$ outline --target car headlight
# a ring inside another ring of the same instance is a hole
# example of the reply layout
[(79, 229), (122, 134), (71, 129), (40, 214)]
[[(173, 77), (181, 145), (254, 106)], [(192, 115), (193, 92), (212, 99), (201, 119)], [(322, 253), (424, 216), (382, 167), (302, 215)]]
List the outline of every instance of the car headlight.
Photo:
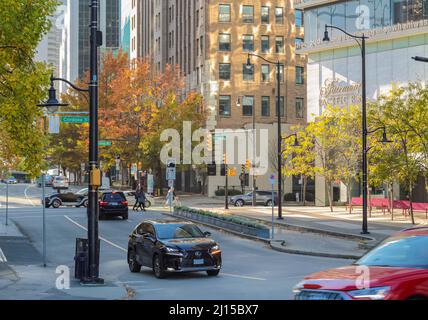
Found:
[(385, 287), (380, 287), (370, 288), (358, 290), (349, 291), (348, 294), (352, 297), (358, 299), (382, 300), (383, 300), (391, 290), (391, 287), (387, 286), (383, 286)]
[(219, 245), (215, 245), (211, 247), (211, 251), (215, 251), (220, 249)]
[(176, 248), (169, 247), (165, 247), (168, 254), (183, 256), (183, 253), (179, 250)]

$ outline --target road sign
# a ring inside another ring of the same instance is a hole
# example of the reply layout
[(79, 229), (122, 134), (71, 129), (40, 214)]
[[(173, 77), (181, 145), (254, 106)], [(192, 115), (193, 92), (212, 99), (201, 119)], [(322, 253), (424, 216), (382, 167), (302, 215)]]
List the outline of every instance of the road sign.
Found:
[(226, 136), (222, 135), (214, 135), (214, 140), (217, 141), (224, 141), (226, 140)]
[(171, 180), (176, 180), (176, 160), (174, 159), (170, 159), (167, 161), (166, 176), (166, 180), (170, 181)]
[(105, 147), (107, 147), (112, 146), (112, 142), (110, 141), (99, 141), (98, 146)]
[(62, 117), (61, 118), (61, 122), (64, 123), (81, 124), (85, 123), (89, 123), (89, 117), (87, 116), (64, 116)]
[(272, 174), (271, 176), (270, 174), (269, 181), (271, 185), (275, 185), (276, 181), (276, 178), (274, 174)]
[(208, 164), (207, 166), (208, 176), (216, 176), (217, 174), (217, 165), (215, 164)]

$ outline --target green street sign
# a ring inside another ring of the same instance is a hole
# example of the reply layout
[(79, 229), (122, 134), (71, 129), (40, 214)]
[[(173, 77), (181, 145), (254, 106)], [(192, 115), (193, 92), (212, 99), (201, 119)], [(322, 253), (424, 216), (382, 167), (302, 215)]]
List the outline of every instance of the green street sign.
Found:
[(89, 117), (85, 116), (65, 116), (61, 117), (61, 122), (64, 123), (78, 124), (89, 123)]
[(110, 141), (99, 141), (98, 145), (102, 147), (107, 147), (112, 146), (112, 142)]
[(222, 135), (214, 135), (214, 140), (217, 141), (226, 141), (226, 136)]

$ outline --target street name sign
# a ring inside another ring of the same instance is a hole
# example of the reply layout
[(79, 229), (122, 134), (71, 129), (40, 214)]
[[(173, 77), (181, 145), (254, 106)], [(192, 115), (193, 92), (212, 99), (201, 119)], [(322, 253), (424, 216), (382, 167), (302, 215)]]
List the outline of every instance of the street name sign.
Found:
[(65, 116), (61, 117), (61, 122), (64, 123), (78, 124), (89, 123), (89, 117), (87, 116)]
[(112, 142), (110, 141), (99, 141), (98, 145), (102, 147), (107, 147), (112, 146)]

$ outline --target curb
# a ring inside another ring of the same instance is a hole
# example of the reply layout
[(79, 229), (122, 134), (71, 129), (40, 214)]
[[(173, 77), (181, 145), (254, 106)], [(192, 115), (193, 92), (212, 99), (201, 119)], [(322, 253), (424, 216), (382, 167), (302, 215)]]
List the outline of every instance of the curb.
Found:
[[(341, 259), (352, 260), (356, 260), (360, 259), (363, 255), (356, 255), (338, 254), (330, 253), (318, 252), (308, 251), (293, 249), (286, 248), (284, 245), (285, 241), (283, 241), (278, 245), (274, 243), (270, 243), (270, 247), (274, 250), (280, 252), (291, 254), (310, 256), (322, 257), (331, 258)], [(277, 244), (280, 241), (276, 241)]]
[[(334, 237), (343, 239), (354, 240), (369, 242), (374, 242), (378, 241), (375, 238), (367, 236), (352, 234), (345, 233), (334, 231), (330, 231), (328, 230), (309, 227), (299, 225), (295, 225), (284, 223), (275, 222), (275, 226), (281, 227), (289, 230), (312, 233), (323, 234)], [(260, 222), (266, 225), (271, 225), (271, 222), (263, 219), (245, 216), (246, 215), (238, 215), (246, 218), (255, 220)]]

